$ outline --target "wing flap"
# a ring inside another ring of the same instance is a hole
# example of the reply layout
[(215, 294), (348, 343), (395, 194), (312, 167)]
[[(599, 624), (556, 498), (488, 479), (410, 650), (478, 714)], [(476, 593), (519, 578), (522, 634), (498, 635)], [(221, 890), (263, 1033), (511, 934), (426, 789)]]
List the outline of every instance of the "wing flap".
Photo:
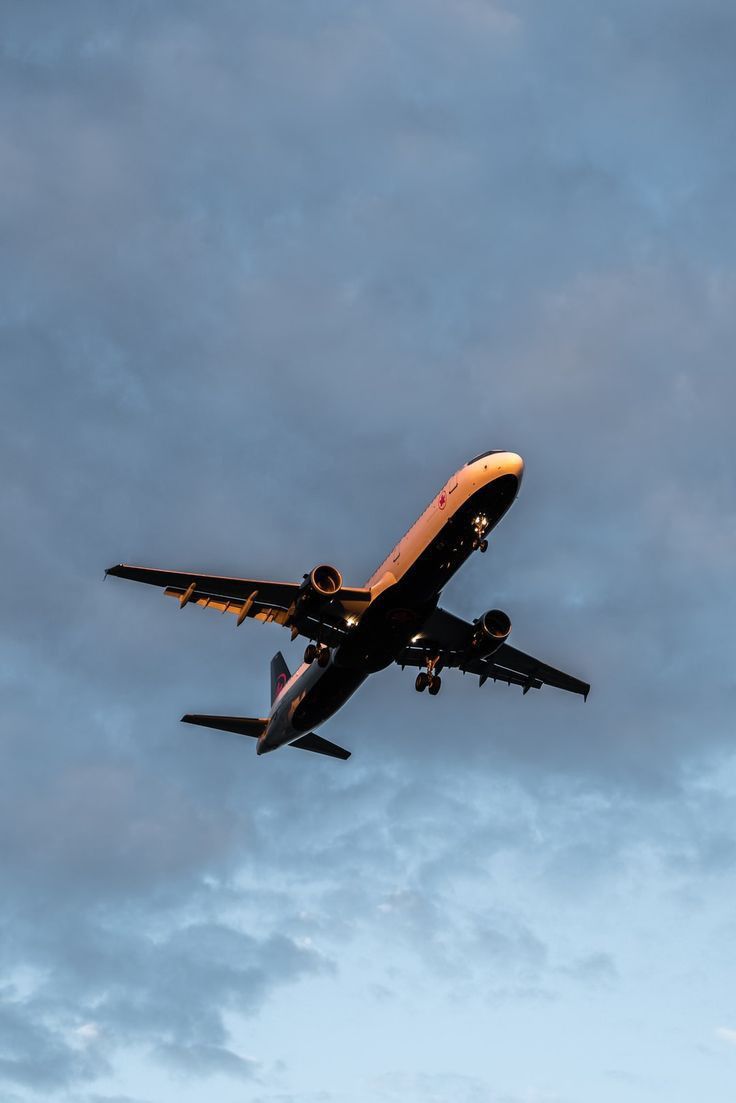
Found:
[[(288, 609), (277, 606), (259, 602), (257, 596), (249, 604), (249, 598), (241, 599), (207, 596), (196, 596), (196, 592), (185, 602), (224, 613), (232, 613), (240, 618), (241, 614), (263, 623), (275, 622), (284, 625), (288, 620)], [(165, 596), (175, 597), (181, 601), (187, 593), (179, 588), (167, 587), (164, 591)]]
[(473, 660), (460, 668), (465, 672), (478, 675), (481, 687), (487, 680), (503, 682), (508, 685), (521, 686), (525, 693), (531, 688), (537, 689), (542, 688), (542, 681), (497, 665), (490, 660)]
[(581, 680), (556, 669), (504, 642), (491, 659), (493, 667), (506, 668), (524, 675), (532, 681), (537, 679), (544, 684), (582, 695), (586, 700), (590, 689), (590, 685)]

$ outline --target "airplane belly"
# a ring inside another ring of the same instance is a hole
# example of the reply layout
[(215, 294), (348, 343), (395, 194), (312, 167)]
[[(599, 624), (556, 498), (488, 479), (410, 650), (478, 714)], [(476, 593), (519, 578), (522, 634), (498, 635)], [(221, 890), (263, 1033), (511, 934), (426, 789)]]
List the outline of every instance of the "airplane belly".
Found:
[(342, 668), (332, 663), (324, 671), (320, 671), (320, 677), (298, 703), (291, 717), (291, 725), (296, 733), (306, 733), (324, 722), (337, 712), (367, 677), (367, 671)]
[(367, 674), (387, 668), (405, 648), (413, 635), (417, 632), (436, 606), (436, 598), (430, 601), (419, 600), (400, 583), (391, 587), (378, 597), (362, 617), (360, 623), (337, 648), (334, 657), (334, 663), (339, 669), (359, 670)]
[(409, 599), (418, 602), (434, 599), (435, 605), (442, 589), (474, 550), (473, 520), (481, 513), (487, 522), (486, 531), (490, 532), (499, 522), (512, 504), (518, 488), (518, 479), (513, 475), (502, 475), (476, 490), (453, 514), (434, 538), (408, 568), (397, 585), (405, 591)]
[(335, 652), (334, 659), (336, 667), (373, 673), (384, 669), (397, 659), (437, 606), (441, 590), (473, 551), (473, 519), (481, 512), (486, 519), (488, 531), (494, 528), (512, 503), (518, 487), (518, 479), (511, 474), (497, 478), (478, 489), (461, 505), (405, 571), (400, 580), (384, 590), (374, 601)]

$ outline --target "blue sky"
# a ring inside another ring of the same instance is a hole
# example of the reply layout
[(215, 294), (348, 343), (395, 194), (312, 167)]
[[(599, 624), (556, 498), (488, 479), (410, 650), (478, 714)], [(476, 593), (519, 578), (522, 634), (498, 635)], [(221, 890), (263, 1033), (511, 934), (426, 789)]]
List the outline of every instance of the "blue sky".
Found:
[[(9, 1103), (170, 1103), (559, 1103), (732, 1103), (736, 1073), (736, 763), (733, 742), (734, 462), (736, 11), (725, 0), (498, 2), (73, 3), (6, 4), (0, 46), (0, 358), (3, 373), (0, 814), (0, 1097)], [(469, 457), (491, 446), (518, 450), (528, 463), (521, 495), (490, 543), (448, 586), (442, 603), (466, 617), (496, 605), (510, 612), (515, 644), (592, 682), (588, 704), (549, 689), (532, 695), (448, 676), (437, 700), (414, 694), (411, 673), (391, 670), (371, 680), (323, 732), (354, 752), (348, 765), (286, 751), (260, 760), (237, 738), (181, 728), (183, 711), (261, 714), (268, 701), (268, 659), (281, 646), (294, 664), (302, 650), (274, 626), (242, 628), (101, 575), (118, 560), (290, 579), (327, 560), (360, 585), (451, 473)]]

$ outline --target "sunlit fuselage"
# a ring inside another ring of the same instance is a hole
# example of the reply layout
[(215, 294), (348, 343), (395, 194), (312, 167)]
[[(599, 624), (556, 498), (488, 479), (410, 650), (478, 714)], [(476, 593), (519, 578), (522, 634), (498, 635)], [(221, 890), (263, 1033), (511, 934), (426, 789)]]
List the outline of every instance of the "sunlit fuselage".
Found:
[(521, 457), (512, 452), (492, 452), (471, 461), (453, 475), (398, 544), (365, 584), (371, 589), (371, 602), (351, 627), (343, 642), (332, 651), (328, 665), (322, 668), (315, 662), (301, 665), (274, 702), (265, 731), (257, 743), (259, 755), (296, 740), (328, 719), (340, 708), (370, 674), (384, 668), (396, 660), (437, 605), (442, 589), (477, 546), (478, 532), (489, 533), (509, 509), (518, 492), (524, 467)]

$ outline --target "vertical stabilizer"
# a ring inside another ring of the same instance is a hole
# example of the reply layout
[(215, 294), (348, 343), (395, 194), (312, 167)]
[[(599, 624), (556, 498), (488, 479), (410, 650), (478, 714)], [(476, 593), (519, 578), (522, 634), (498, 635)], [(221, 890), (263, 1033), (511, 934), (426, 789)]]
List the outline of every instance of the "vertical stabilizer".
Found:
[(271, 661), (271, 703), (272, 705), (283, 689), (290, 677), (290, 671), (282, 654), (279, 650), (274, 656)]

